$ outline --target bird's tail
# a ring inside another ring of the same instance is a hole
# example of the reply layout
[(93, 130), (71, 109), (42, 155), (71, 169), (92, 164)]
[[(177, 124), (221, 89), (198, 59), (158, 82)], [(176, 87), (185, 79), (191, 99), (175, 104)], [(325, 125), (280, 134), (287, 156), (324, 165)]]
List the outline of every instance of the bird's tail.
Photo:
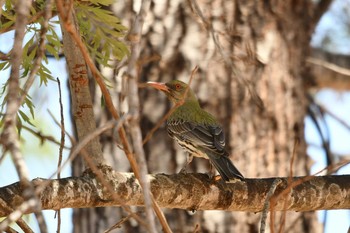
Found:
[(210, 153), (207, 153), (210, 160), (213, 165), (217, 170), (221, 176), (223, 180), (228, 181), (235, 179), (245, 180), (243, 176), (234, 165), (228, 156), (223, 156), (225, 155), (220, 156), (214, 155), (210, 155)]

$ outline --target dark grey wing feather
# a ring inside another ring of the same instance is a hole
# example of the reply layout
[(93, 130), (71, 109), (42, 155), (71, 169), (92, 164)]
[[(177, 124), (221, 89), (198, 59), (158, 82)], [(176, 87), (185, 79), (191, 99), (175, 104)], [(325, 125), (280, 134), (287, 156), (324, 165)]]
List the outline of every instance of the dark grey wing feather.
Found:
[(188, 122), (178, 121), (167, 122), (167, 128), (168, 132), (171, 137), (176, 137), (182, 140), (184, 140), (196, 146), (202, 147), (213, 150), (224, 150), (225, 144), (225, 139), (221, 127), (217, 126), (200, 125)]
[(191, 144), (200, 150), (207, 155), (214, 166), (218, 171), (223, 179), (227, 181), (235, 178), (244, 179), (242, 175), (234, 165), (228, 157), (228, 153), (225, 149), (225, 137), (223, 131), (221, 127), (217, 125), (213, 126), (212, 125), (196, 124), (190, 122), (178, 121), (167, 122), (168, 128), (168, 132), (171, 137), (175, 137), (180, 140)]

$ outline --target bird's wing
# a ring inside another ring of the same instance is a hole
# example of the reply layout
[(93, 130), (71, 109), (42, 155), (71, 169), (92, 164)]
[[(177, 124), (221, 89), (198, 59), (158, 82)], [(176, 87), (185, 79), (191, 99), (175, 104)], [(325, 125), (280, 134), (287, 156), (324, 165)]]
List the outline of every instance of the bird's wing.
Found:
[(168, 122), (168, 132), (170, 136), (175, 137), (183, 141), (186, 141), (197, 147), (212, 151), (219, 154), (225, 154), (225, 137), (221, 127), (217, 125), (213, 126), (212, 125), (196, 124), (190, 122), (178, 121)]
[(168, 132), (171, 137), (174, 137), (182, 141), (189, 143), (206, 154), (211, 162), (218, 171), (223, 179), (226, 181), (237, 178), (243, 180), (245, 180), (243, 176), (228, 157), (228, 153), (225, 149), (225, 139), (224, 134), (221, 127), (217, 125), (212, 125), (196, 124), (188, 122), (180, 121), (172, 121), (168, 123)]

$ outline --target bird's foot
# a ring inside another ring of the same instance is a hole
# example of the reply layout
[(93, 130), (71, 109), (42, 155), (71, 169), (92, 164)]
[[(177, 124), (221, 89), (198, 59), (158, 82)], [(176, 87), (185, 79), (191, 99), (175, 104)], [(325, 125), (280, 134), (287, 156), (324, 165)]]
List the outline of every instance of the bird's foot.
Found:
[(222, 177), (219, 175), (214, 175), (210, 178), (215, 182), (223, 181)]

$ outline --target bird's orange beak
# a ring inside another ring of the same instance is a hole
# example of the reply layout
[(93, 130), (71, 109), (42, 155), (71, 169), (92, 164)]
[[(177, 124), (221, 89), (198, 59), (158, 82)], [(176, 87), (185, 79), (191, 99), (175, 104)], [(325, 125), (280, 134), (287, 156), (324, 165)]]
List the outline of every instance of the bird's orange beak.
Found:
[(149, 81), (151, 82), (147, 82), (147, 86), (148, 85), (154, 88), (164, 92), (169, 92), (169, 88), (164, 84), (166, 83), (153, 82)]

